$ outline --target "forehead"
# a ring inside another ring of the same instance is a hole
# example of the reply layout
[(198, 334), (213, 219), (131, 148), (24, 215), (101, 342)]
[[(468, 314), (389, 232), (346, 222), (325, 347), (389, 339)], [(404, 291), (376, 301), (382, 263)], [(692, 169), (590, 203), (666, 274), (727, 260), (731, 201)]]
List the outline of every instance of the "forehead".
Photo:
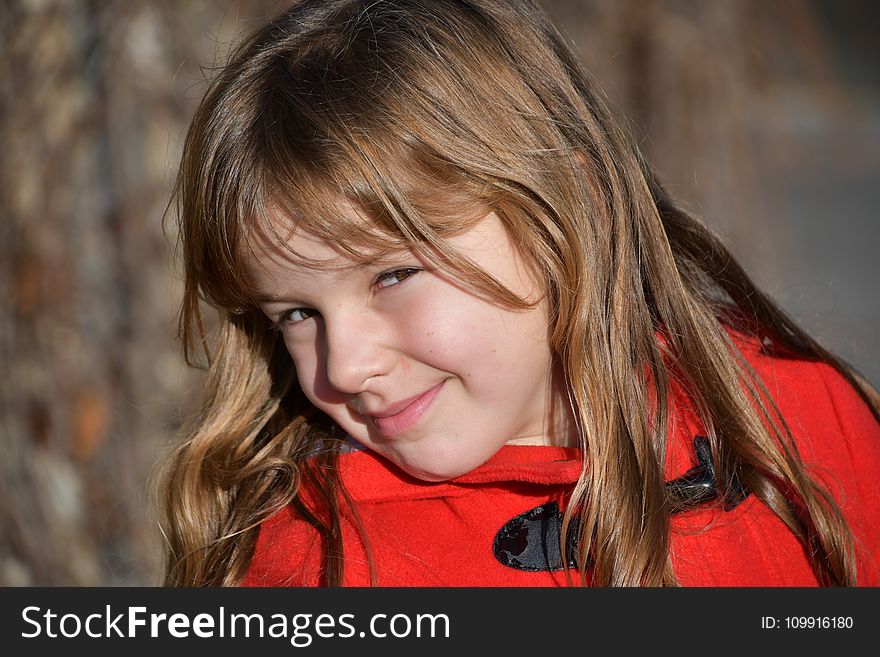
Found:
[(255, 223), (245, 240), (243, 258), (249, 277), (257, 289), (257, 297), (264, 297), (279, 279), (292, 276), (300, 278), (324, 272), (345, 272), (379, 261), (406, 248), (383, 234), (364, 217), (349, 206), (340, 207), (340, 224), (359, 224), (363, 234), (373, 233), (372, 243), (351, 244), (342, 239), (334, 239), (332, 235), (320, 234), (308, 226), (301, 226), (289, 215), (276, 208), (267, 208), (265, 220)]
[[(315, 271), (338, 271), (354, 268), (362, 265), (362, 259), (345, 252), (338, 244), (301, 229), (286, 232), (284, 237), (271, 240), (251, 240), (245, 259), (250, 275), (259, 281), (279, 271), (305, 273)], [(370, 254), (375, 260), (382, 254)]]
[(255, 250), (283, 256), (287, 260), (300, 261), (314, 267), (326, 263), (331, 268), (339, 257), (356, 260), (372, 258), (393, 240), (390, 235), (385, 234), (367, 213), (350, 202), (342, 200), (332, 205), (304, 211), (286, 210), (277, 205), (267, 206), (261, 217), (252, 227), (248, 240)]

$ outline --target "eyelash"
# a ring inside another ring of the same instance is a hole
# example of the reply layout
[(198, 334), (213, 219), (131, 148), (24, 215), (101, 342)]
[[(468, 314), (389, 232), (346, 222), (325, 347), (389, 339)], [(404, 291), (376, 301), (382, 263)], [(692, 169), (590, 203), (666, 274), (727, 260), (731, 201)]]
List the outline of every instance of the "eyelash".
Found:
[[(421, 268), (407, 267), (392, 270), (381, 273), (374, 280), (373, 287), (380, 291), (395, 287), (399, 285), (421, 271)], [(286, 325), (293, 324), (297, 324), (317, 314), (313, 309), (299, 307), (286, 310), (281, 313), (277, 321), (273, 323), (273, 329), (279, 331), (283, 330)], [(393, 278), (395, 282), (388, 285), (383, 285), (382, 281), (389, 278)], [(306, 315), (300, 319), (292, 320), (291, 316), (295, 313)]]
[[(408, 267), (410, 268), (401, 268), (385, 272), (376, 277), (374, 284), (378, 289), (386, 289), (397, 285), (410, 278), (421, 270), (417, 268)], [(391, 285), (380, 285), (380, 281), (389, 277), (393, 277), (396, 282)]]

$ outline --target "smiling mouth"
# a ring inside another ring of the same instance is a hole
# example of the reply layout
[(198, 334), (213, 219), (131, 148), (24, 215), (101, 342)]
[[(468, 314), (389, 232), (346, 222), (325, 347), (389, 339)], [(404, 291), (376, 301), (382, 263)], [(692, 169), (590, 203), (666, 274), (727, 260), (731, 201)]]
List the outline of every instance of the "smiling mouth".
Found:
[(445, 383), (445, 380), (422, 394), (410, 402), (398, 412), (384, 416), (368, 416), (380, 434), (387, 438), (401, 433), (415, 425), (431, 406), (441, 391)]

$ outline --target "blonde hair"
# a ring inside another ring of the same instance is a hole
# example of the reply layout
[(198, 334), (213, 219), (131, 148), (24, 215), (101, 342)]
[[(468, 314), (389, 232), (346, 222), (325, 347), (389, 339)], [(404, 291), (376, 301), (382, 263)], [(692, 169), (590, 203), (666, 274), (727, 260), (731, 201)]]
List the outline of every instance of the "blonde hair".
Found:
[[(598, 91), (543, 13), (529, 0), (304, 0), (243, 42), (211, 85), (190, 126), (175, 194), (185, 266), (181, 329), (189, 359), (201, 346), (208, 360), (204, 400), (167, 468), (162, 495), (167, 543), (167, 585), (235, 585), (248, 570), (260, 523), (289, 504), (323, 535), (326, 584), (342, 584), (344, 565), (339, 508), (350, 503), (333, 467), (344, 435), (298, 390), (288, 353), (257, 308), (243, 262), (255, 231), (275, 231), (266, 210), (280, 207), (295, 225), (341, 245), (355, 257), (379, 245), (403, 245), (475, 284), (503, 304), (522, 307), (525, 303), (456, 253), (445, 240), (493, 209), (525, 256), (544, 278), (552, 307), (548, 340), (566, 376), (585, 461), (590, 463), (573, 491), (563, 527), (578, 534), (580, 580), (600, 585), (676, 585), (669, 555), (669, 513), (697, 502), (669, 495), (663, 476), (673, 382), (684, 387), (706, 429), (722, 494), (731, 494), (735, 481), (765, 502), (803, 543), (822, 584), (855, 583), (853, 538), (830, 493), (807, 475), (787, 426), (758, 377), (735, 346), (725, 327), (770, 338), (790, 355), (832, 363), (867, 399), (872, 390), (787, 318), (753, 283), (722, 244), (668, 196), (613, 119)], [(199, 304), (204, 301), (218, 309), (220, 325), (212, 345), (204, 328)], [(346, 221), (332, 210), (341, 198), (364, 211), (371, 222)], [(316, 493), (320, 508), (306, 507), (299, 494), (304, 487)]]

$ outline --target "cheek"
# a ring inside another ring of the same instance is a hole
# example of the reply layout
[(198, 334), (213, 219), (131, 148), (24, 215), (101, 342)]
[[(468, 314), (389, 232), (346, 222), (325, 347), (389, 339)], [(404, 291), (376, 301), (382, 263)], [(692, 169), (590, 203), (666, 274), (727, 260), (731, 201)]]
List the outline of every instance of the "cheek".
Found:
[(407, 345), (406, 350), (414, 355), (418, 354), (419, 359), (428, 361), (441, 369), (447, 369), (444, 365), (452, 366), (459, 358), (462, 353), (468, 351), (468, 346), (485, 328), (482, 316), (483, 310), (473, 298), (445, 284), (439, 284), (413, 302), (408, 304), (404, 315), (395, 324), (403, 329), (401, 336)]
[(420, 358), (435, 367), (466, 378), (479, 376), (484, 374), (493, 380), (500, 373), (537, 359), (544, 362), (547, 349), (547, 321), (543, 307), (521, 312), (506, 310), (462, 292), (451, 286), (446, 285), (408, 309), (408, 321), (404, 323), (409, 351), (420, 354)]

